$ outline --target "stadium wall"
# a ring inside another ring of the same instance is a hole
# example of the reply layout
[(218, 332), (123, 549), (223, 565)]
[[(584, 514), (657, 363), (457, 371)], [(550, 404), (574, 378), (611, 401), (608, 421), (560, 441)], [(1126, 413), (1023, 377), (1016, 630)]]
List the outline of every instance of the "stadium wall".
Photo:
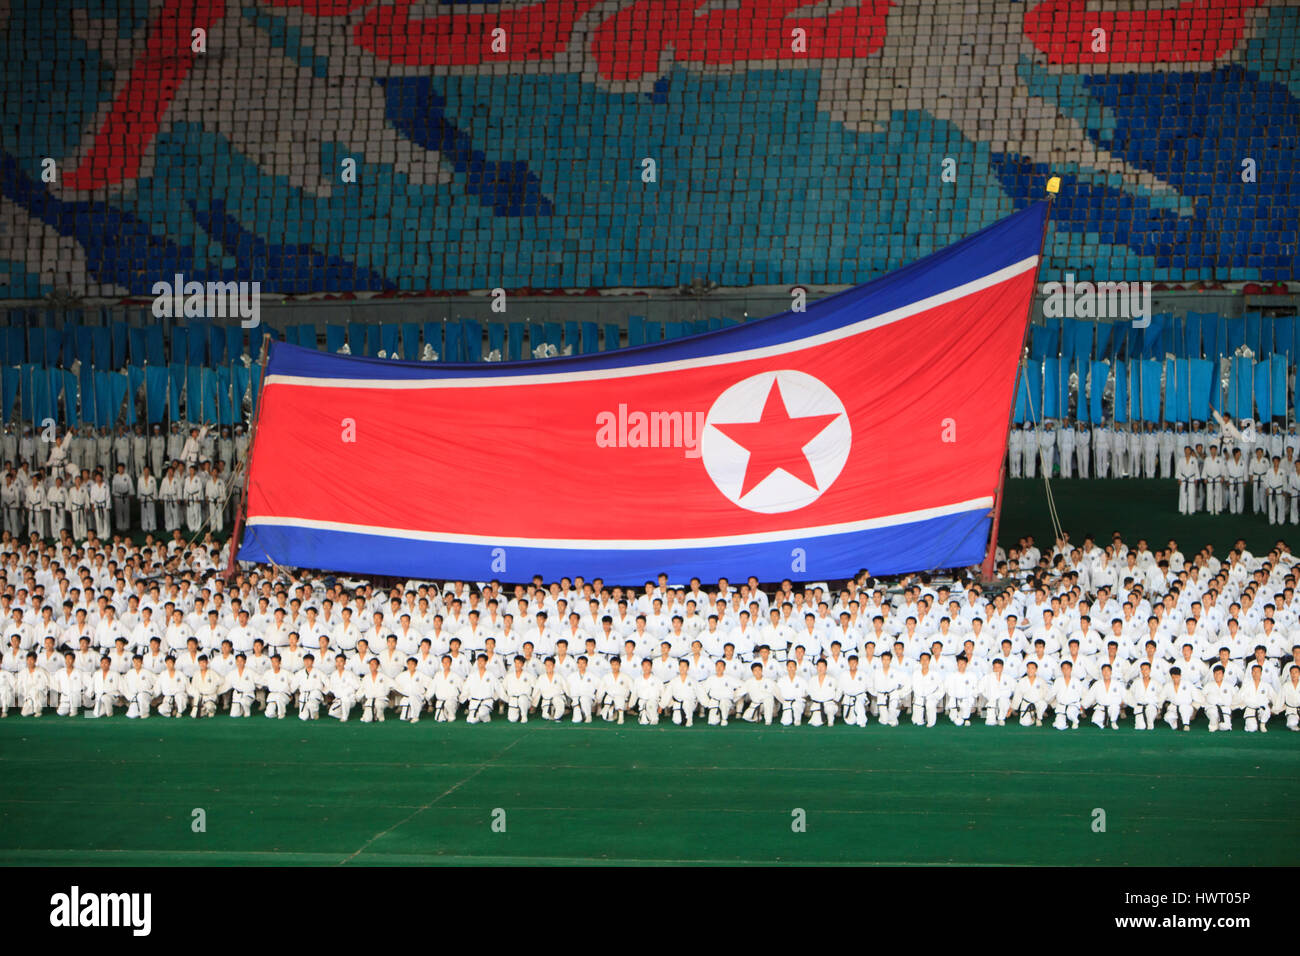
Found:
[(1300, 139), (1300, 11), (1291, 0), (1200, 0), (1105, 9), (1083, 1), (934, 0), (923, 4), (852, 0), (810, 7), (802, 0), (746, 0), (723, 7), (700, 0), (546, 0), (412, 5), (408, 0), (128, 0), (10, 0), (0, 7), (5, 92), (0, 119), (0, 298), (145, 295), (159, 277), (254, 281), (281, 296), (321, 292), (676, 287), (699, 279), (727, 287), (858, 284), (924, 256), (1038, 198), (1048, 172), (1064, 175), (1043, 275), (1098, 280), (1269, 282), (1294, 278), (1300, 215), (1296, 146)]

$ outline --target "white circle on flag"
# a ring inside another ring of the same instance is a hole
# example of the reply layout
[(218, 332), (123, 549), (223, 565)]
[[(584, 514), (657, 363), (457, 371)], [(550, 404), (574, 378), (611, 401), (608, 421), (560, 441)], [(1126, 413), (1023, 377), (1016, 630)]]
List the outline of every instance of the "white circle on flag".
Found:
[(756, 374), (729, 387), (715, 400), (706, 417), (701, 443), (701, 456), (706, 472), (723, 495), (740, 508), (759, 513), (780, 513), (799, 509), (816, 501), (837, 479), (847, 460), (853, 442), (848, 414), (838, 396), (818, 378), (798, 370), (782, 370)]

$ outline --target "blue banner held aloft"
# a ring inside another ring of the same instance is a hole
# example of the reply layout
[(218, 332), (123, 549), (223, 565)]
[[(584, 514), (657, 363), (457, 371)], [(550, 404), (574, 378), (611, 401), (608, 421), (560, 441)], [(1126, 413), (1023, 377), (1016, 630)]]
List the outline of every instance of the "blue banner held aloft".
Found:
[(31, 419), (36, 430), (41, 429), (47, 421), (54, 421), (54, 410), (50, 392), (48, 371), (44, 366), (24, 365), (24, 385), (30, 384), (31, 392)]
[(1026, 384), (1026, 398), (1025, 421), (1041, 422), (1043, 418), (1043, 373), (1042, 364), (1031, 359), (1025, 362), (1024, 369), (1024, 376)]
[(1103, 361), (1092, 361), (1090, 365), (1090, 371), (1088, 387), (1088, 421), (1093, 424), (1099, 424), (1105, 422), (1104, 407), (1104, 392), (1110, 369), (1109, 364)]
[(511, 321), (507, 327), (507, 345), (506, 360), (511, 361), (521, 361), (524, 357), (524, 348), (526, 327), (524, 323)]
[(599, 334), (599, 327), (596, 322), (584, 321), (581, 326), (581, 333), (582, 353), (587, 354), (600, 351)]
[(1186, 359), (1172, 359), (1165, 362), (1164, 417), (1166, 421), (1187, 423), (1190, 419), (1188, 398), (1189, 394), (1188, 368)]
[(1217, 360), (1203, 359), (1190, 359), (1189, 364), (1189, 394), (1190, 414), (1193, 421), (1206, 422), (1212, 420), (1211, 409), (1215, 404), (1219, 390), (1216, 371), (1218, 364)]
[(351, 354), (355, 356), (367, 356), (367, 328), (364, 323), (356, 322), (350, 322), (347, 326), (347, 343)]
[(463, 341), (463, 327), (460, 320), (451, 320), (446, 323), (444, 328), (445, 340), (445, 353), (442, 357), (442, 361), (453, 362), (465, 362), (465, 353)]
[(560, 322), (546, 322), (544, 325), (544, 339), (547, 344), (554, 348), (557, 355), (562, 354), (563, 344), (563, 328)]
[(1255, 363), (1253, 374), (1254, 388), (1254, 404), (1259, 420), (1267, 423), (1273, 416), (1272, 403), (1273, 388), (1272, 383), (1272, 364), (1267, 359)]
[(0, 371), (0, 398), (3, 402), (3, 420), (7, 423), (13, 420), (15, 406), (19, 394), (21, 377), (19, 369), (6, 364)]
[(1030, 334), (1030, 360), (1041, 362), (1050, 355), (1055, 356), (1058, 350), (1057, 335), (1057, 330), (1036, 325), (1031, 327)]
[(1054, 356), (1043, 359), (1043, 400), (1042, 419), (1056, 419), (1062, 416), (1060, 401), (1060, 372), (1061, 360)]
[(1207, 360), (1215, 360), (1225, 351), (1226, 331), (1223, 319), (1216, 313), (1201, 313), (1203, 357)]
[(338, 353), (339, 351), (347, 341), (347, 334), (348, 330), (345, 326), (337, 324), (326, 324), (326, 350), (331, 353)]
[(646, 340), (645, 324), (646, 324), (644, 317), (638, 316), (629, 316), (628, 323), (628, 346), (637, 346), (645, 344)]
[(1245, 357), (1234, 356), (1231, 363), (1226, 410), (1231, 417), (1240, 419), (1253, 417), (1253, 360)]
[(1114, 362), (1115, 383), (1113, 409), (1113, 420), (1117, 423), (1123, 423), (1129, 421), (1129, 372), (1127, 363), (1121, 359)]
[(192, 423), (204, 421), (203, 408), (203, 391), (202, 366), (192, 365), (186, 367), (185, 374), (185, 418)]
[(1287, 414), (1287, 383), (1288, 367), (1287, 358), (1283, 355), (1274, 354), (1269, 358), (1271, 390), (1270, 405), (1272, 414), (1279, 417)]
[(1202, 359), (1202, 337), (1203, 319), (1200, 313), (1190, 312), (1185, 316), (1184, 335), (1179, 354), (1180, 357)]
[(126, 425), (135, 425), (138, 419), (137, 412), (137, 397), (144, 384), (144, 375), (142, 366), (127, 366), (126, 374), (127, 386), (127, 397), (125, 409), (126, 419)]
[(233, 332), (237, 337), (242, 330), (237, 326), (228, 327), (218, 324), (212, 324), (209, 329), (209, 343), (210, 355), (209, 362), (214, 366), (222, 365), (228, 361), (228, 338)]
[(232, 409), (236, 422), (242, 422), (251, 418), (251, 405), (249, 413), (245, 413), (244, 406), (245, 398), (250, 397), (251, 379), (251, 371), (241, 363), (232, 363), (231, 370)]
[(466, 319), (461, 321), (462, 333), (462, 346), (463, 356), (462, 361), (471, 362), (480, 362), (483, 358), (483, 331), (481, 321), (473, 319)]
[(79, 395), (81, 410), (81, 416), (84, 422), (94, 425), (98, 425), (98, 406), (96, 401), (95, 376), (93, 365), (86, 363), (81, 366), (79, 376)]
[(210, 324), (199, 320), (191, 320), (188, 325), (188, 345), (187, 364), (191, 366), (202, 366), (208, 361), (210, 338)]
[(403, 323), (401, 327), (402, 343), (402, 356), (404, 360), (411, 361), (418, 360), (421, 345), (420, 334), (420, 325), (416, 323)]
[(79, 427), (83, 421), (80, 404), (79, 393), (79, 383), (77, 375), (68, 370), (64, 370), (59, 373), (63, 378), (63, 385), (65, 424), (71, 427)]
[(1244, 328), (1244, 344), (1250, 348), (1256, 358), (1263, 356), (1262, 316), (1260, 313), (1247, 313), (1243, 316)]
[(1289, 357), (1293, 360), (1297, 354), (1294, 345), (1294, 340), (1296, 321), (1294, 317), (1275, 318), (1272, 322), (1274, 333), (1274, 342), (1273, 353)]
[(109, 327), (110, 334), (111, 361), (113, 370), (120, 369), (126, 365), (128, 358), (128, 348), (129, 340), (127, 323), (123, 321), (115, 321)]
[(443, 324), (439, 322), (424, 322), (423, 327), (423, 342), (421, 348), (421, 360), (423, 358), (426, 345), (431, 348), (436, 360), (444, 358), (445, 348), (443, 337)]
[(1149, 324), (1141, 330), (1142, 340), (1142, 354), (1144, 359), (1164, 359), (1166, 332), (1173, 316), (1163, 313), (1151, 315)]
[(1161, 422), (1162, 389), (1161, 391), (1162, 363), (1158, 360), (1143, 360), (1140, 365), (1142, 419), (1147, 422)]
[(180, 422), (182, 418), (180, 410), (182, 394), (186, 383), (186, 365), (179, 363), (173, 363), (168, 366), (169, 380), (168, 403), (168, 417), (171, 422)]
[(145, 371), (146, 419), (149, 425), (162, 423), (166, 417), (170, 382), (169, 372), (166, 366), (147, 365)]

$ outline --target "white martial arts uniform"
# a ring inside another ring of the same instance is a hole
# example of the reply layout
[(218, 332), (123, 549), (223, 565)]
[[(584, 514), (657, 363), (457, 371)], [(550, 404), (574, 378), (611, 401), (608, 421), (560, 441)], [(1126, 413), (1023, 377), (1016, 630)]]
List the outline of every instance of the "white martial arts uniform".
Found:
[(266, 700), (265, 717), (281, 719), (286, 718), (292, 698), (296, 691), (296, 682), (292, 673), (282, 666), (277, 671), (273, 665), (271, 669), (265, 672), (260, 679), (261, 685), (266, 692)]
[(1264, 478), (1271, 469), (1271, 463), (1263, 454), (1260, 448), (1260, 453), (1250, 458), (1247, 471), (1252, 491), (1252, 507), (1253, 513), (1258, 514), (1265, 512), (1267, 505), (1265, 498)]
[(498, 682), (495, 676), (485, 668), (481, 674), (477, 668), (464, 680), (461, 691), (461, 700), (467, 705), (466, 718), (467, 723), (487, 722), (491, 720), (492, 711), (500, 695)]
[(23, 667), (15, 680), (15, 688), (16, 706), (20, 707), (22, 716), (34, 716), (39, 717), (48, 703), (50, 684), (48, 672), (40, 667), (30, 669)]
[(1280, 464), (1269, 468), (1264, 477), (1263, 482), (1268, 508), (1268, 517), (1270, 525), (1286, 522), (1288, 509), (1288, 475), (1280, 469)]
[(1230, 731), (1232, 727), (1232, 712), (1234, 708), (1236, 695), (1233, 685), (1226, 678), (1220, 683), (1213, 679), (1202, 689), (1201, 696), (1202, 705), (1208, 719), (1210, 731)]
[(1232, 455), (1224, 464), (1226, 474), (1227, 494), (1227, 501), (1229, 512), (1233, 514), (1240, 514), (1244, 511), (1245, 489), (1247, 478), (1247, 460), (1243, 457)]
[(68, 490), (65, 500), (71, 525), (71, 532), (75, 541), (79, 543), (87, 540), (91, 510), (89, 491), (88, 487), (78, 479)]
[(441, 671), (434, 677), (433, 686), (435, 721), (442, 722), (451, 722), (455, 720), (458, 708), (461, 701), (464, 677), (453, 668)]
[(968, 665), (964, 671), (958, 670), (950, 672), (944, 680), (945, 706), (950, 720), (960, 726), (968, 725), (979, 693), (979, 681)]
[(1092, 708), (1091, 721), (1099, 727), (1104, 727), (1108, 720), (1113, 729), (1117, 729), (1121, 710), (1126, 701), (1126, 687), (1115, 677), (1113, 669), (1108, 683), (1105, 678), (1099, 678), (1090, 685), (1082, 702), (1083, 709)]
[(193, 475), (187, 475), (182, 485), (182, 497), (184, 502), (186, 527), (191, 534), (197, 534), (203, 524), (204, 486), (204, 479), (197, 473)]
[(1163, 689), (1161, 683), (1149, 676), (1144, 680), (1140, 675), (1129, 684), (1126, 700), (1127, 705), (1133, 710), (1136, 730), (1153, 730), (1163, 701)]
[(726, 726), (734, 710), (736, 702), (742, 693), (738, 682), (726, 672), (724, 666), (724, 673), (720, 675), (714, 674), (703, 682), (703, 690), (702, 701), (708, 715), (708, 724)]
[(597, 708), (603, 719), (607, 721), (622, 723), (626, 712), (630, 707), (634, 691), (634, 682), (623, 669), (620, 662), (618, 674), (614, 674), (612, 668), (601, 677), (598, 683), (596, 698)]
[(46, 490), (49, 536), (56, 540), (60, 539), (67, 524), (67, 496), (68, 490), (65, 486), (54, 484)]
[(224, 532), (224, 508), (227, 490), (225, 481), (213, 473), (209, 473), (203, 488), (208, 510), (209, 529), (218, 536)]
[(400, 718), (411, 723), (418, 722), (420, 713), (427, 705), (433, 694), (433, 679), (420, 671), (417, 667), (413, 673), (410, 669), (405, 670), (394, 679), (393, 687), (399, 696), (398, 704)]
[(256, 693), (258, 685), (258, 678), (245, 664), (241, 667), (237, 662), (236, 667), (224, 676), (222, 695), (231, 694), (229, 711), (232, 717), (246, 717), (251, 716), (256, 700)]
[(1300, 731), (1300, 686), (1287, 677), (1274, 697), (1273, 712), (1284, 718), (1286, 727), (1292, 731)]
[(114, 473), (110, 483), (110, 491), (112, 499), (114, 531), (127, 531), (130, 526), (130, 501), (135, 492), (134, 483), (129, 474), (123, 473)]
[(121, 675), (111, 669), (105, 673), (102, 669), (95, 671), (86, 687), (90, 698), (85, 704), (89, 710), (86, 717), (97, 717), (112, 716), (114, 706), (122, 693), (120, 680)]
[(109, 540), (111, 536), (111, 527), (110, 514), (111, 500), (109, 486), (101, 480), (92, 481), (88, 489), (89, 504), (94, 522), (96, 535), (103, 541)]
[(869, 699), (868, 690), (868, 676), (856, 662), (851, 662), (850, 666), (837, 680), (841, 694), (840, 705), (845, 723), (855, 726), (866, 727), (868, 720)]
[(141, 530), (145, 532), (155, 532), (157, 528), (157, 511), (158, 483), (156, 478), (151, 474), (146, 476), (142, 476), (137, 484), (137, 491), (141, 516)]
[(526, 723), (532, 704), (535, 687), (535, 678), (522, 667), (517, 672), (513, 669), (502, 684), (502, 691), (506, 704), (508, 721)]
[(565, 679), (555, 670), (550, 676), (544, 673), (537, 679), (534, 690), (533, 705), (540, 710), (541, 719), (557, 721), (563, 718), (566, 708), (567, 692)]
[(359, 694), (360, 685), (355, 675), (345, 666), (341, 670), (336, 666), (325, 681), (326, 692), (332, 698), (327, 713), (341, 722), (346, 722)]
[(642, 725), (653, 725), (658, 723), (663, 689), (665, 684), (652, 674), (648, 677), (643, 675), (634, 681), (633, 692), (638, 713), (638, 722)]
[(58, 696), (56, 713), (60, 716), (76, 716), (79, 709), (88, 705), (87, 698), (91, 696), (88, 692), (88, 681), (85, 674), (74, 666), (72, 669), (62, 668), (53, 675), (52, 685)]
[(899, 712), (902, 706), (902, 697), (905, 690), (911, 691), (906, 682), (906, 676), (898, 666), (892, 664), (887, 672), (883, 665), (869, 678), (869, 692), (872, 698), (872, 710), (876, 713), (881, 724), (885, 726), (897, 726)]
[(191, 717), (216, 717), (224, 682), (210, 669), (204, 670), (200, 669), (193, 674), (189, 681), (189, 693), (191, 700)]
[(163, 528), (169, 534), (180, 527), (180, 508), (181, 490), (180, 483), (172, 472), (167, 472), (159, 482), (158, 491), (159, 499), (162, 505), (163, 517)]
[(814, 674), (805, 684), (807, 694), (806, 703), (810, 726), (833, 726), (838, 712), (838, 703), (842, 693), (837, 680), (828, 673), (823, 675)]
[(919, 666), (912, 674), (911, 685), (911, 721), (915, 725), (935, 726), (945, 693), (943, 678), (933, 666), (924, 672)]
[(24, 499), (27, 521), (27, 534), (34, 534), (43, 539), (48, 537), (47, 520), (47, 501), (44, 488), (34, 478), (32, 483), (25, 490)]
[(1243, 711), (1243, 721), (1245, 732), (1267, 731), (1267, 724), (1273, 708), (1274, 694), (1268, 683), (1262, 680), (1257, 681), (1249, 676), (1241, 687), (1236, 690), (1234, 706)]
[(297, 691), (298, 715), (300, 720), (314, 720), (319, 718), (319, 713), (327, 692), (326, 678), (321, 670), (315, 666), (313, 660), (309, 670), (305, 663), (302, 670), (294, 672)]
[(0, 717), (7, 717), (9, 709), (15, 707), (16, 703), (15, 674), (6, 668), (0, 668)]
[(1017, 682), (1012, 699), (1012, 707), (1019, 713), (1021, 726), (1041, 725), (1049, 697), (1050, 689), (1042, 678), (1035, 677), (1032, 681), (1027, 674)]
[(671, 712), (672, 723), (689, 727), (693, 724), (694, 713), (698, 705), (696, 689), (697, 683), (689, 673), (685, 676), (677, 675), (665, 686), (661, 698), (663, 707)]
[(361, 720), (363, 722), (384, 721), (390, 692), (392, 688), (389, 680), (381, 671), (373, 674), (367, 673), (360, 681), (359, 695), (363, 710)]

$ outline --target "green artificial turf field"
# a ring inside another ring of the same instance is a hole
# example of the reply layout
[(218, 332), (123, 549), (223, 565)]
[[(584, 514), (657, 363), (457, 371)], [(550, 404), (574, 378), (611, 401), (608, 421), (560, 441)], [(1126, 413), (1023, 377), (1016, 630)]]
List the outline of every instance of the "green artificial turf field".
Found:
[[(543, 724), (454, 725), (281, 720), (72, 719), (46, 716), (0, 720), (0, 865), (658, 864), (1092, 864), (1207, 865), (1296, 864), (1300, 850), (1289, 834), (1300, 791), (1300, 737), (1277, 724), (1266, 734), (1153, 731), (1002, 727), (794, 728)], [(206, 833), (191, 829), (195, 808), (206, 811)], [(795, 809), (805, 811), (806, 831), (794, 832)], [(1105, 832), (1093, 832), (1097, 809), (1105, 811)]]

